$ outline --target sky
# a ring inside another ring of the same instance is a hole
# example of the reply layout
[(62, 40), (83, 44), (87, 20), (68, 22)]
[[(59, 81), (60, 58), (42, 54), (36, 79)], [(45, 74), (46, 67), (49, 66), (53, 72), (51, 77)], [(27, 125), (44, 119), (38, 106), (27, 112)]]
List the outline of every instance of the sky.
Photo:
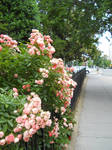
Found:
[(104, 35), (99, 38), (99, 43), (98, 45), (99, 51), (100, 49), (103, 53), (103, 55), (106, 55), (112, 58), (112, 38), (110, 33), (108, 32), (106, 32), (103, 34)]

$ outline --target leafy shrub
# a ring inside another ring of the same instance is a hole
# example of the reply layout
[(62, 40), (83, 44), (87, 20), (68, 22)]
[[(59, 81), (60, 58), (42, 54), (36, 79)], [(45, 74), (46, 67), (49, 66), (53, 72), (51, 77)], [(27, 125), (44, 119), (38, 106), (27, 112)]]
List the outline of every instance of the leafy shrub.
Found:
[(31, 32), (31, 29), (34, 28), (38, 28), (40, 25), (40, 19), (39, 12), (37, 4), (38, 3), (34, 0), (17, 0), (11, 1), (13, 0), (0, 0), (0, 33), (5, 34), (7, 34), (13, 38), (20, 41), (26, 41), (28, 38)]
[[(0, 143), (3, 147), (13, 150), (14, 145), (16, 145), (15, 149), (22, 148), (21, 144), (19, 142), (22, 138), (25, 142), (29, 142), (33, 135), (37, 133), (39, 136), (41, 129), (44, 129), (44, 139), (46, 148), (50, 149), (50, 144), (54, 144), (55, 149), (59, 150), (63, 148), (65, 144), (68, 144), (73, 128), (74, 122), (72, 113), (69, 106), (71, 99), (73, 95), (73, 91), (77, 84), (71, 79), (71, 75), (64, 66), (63, 60), (54, 58), (52, 56), (55, 51), (54, 47), (50, 44), (53, 42), (50, 36), (44, 36), (37, 30), (33, 29), (30, 38), (30, 42), (26, 45), (22, 45), (22, 43), (18, 49), (17, 42), (13, 40), (9, 36), (5, 35), (0, 35), (0, 88), (1, 92), (0, 97), (0, 115), (1, 119), (0, 124)], [(38, 137), (41, 143), (42, 139)]]

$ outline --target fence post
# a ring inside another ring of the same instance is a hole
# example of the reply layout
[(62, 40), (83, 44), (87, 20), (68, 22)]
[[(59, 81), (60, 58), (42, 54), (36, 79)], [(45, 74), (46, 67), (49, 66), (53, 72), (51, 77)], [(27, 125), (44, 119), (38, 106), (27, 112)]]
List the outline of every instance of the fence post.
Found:
[(86, 75), (86, 68), (83, 69), (76, 73), (74, 73), (72, 78), (77, 84), (76, 88), (74, 90), (73, 96), (71, 100), (71, 109), (73, 110), (75, 106), (77, 99), (81, 91), (81, 89), (84, 79)]
[(29, 143), (25, 142), (25, 150), (28, 150), (28, 144)]
[(42, 137), (42, 150), (45, 150), (44, 137), (44, 131), (45, 130), (41, 129)]

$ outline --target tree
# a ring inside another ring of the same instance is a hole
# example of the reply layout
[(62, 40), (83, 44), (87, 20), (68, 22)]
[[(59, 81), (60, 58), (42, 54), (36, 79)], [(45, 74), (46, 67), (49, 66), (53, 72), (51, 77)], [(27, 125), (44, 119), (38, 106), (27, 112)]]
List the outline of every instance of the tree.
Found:
[(19, 41), (25, 41), (29, 36), (29, 34), (33, 28), (39, 28), (40, 20), (38, 8), (37, 4), (35, 0), (17, 0), (11, 1), (13, 0), (1, 0), (0, 3), (0, 33), (4, 34), (8, 34), (9, 35), (13, 38)]
[(111, 64), (111, 60), (108, 59), (107, 56), (103, 55), (105, 56), (99, 56), (98, 59), (97, 58), (94, 62), (95, 65), (103, 68), (109, 68)]
[[(52, 0), (38, 0), (39, 10), (40, 8), (41, 18), (42, 30), (48, 34), (50, 34), (54, 40), (54, 45), (58, 45), (57, 46), (55, 57), (62, 57), (65, 61), (69, 61), (75, 59), (79, 59), (83, 56), (81, 55), (85, 53), (94, 45), (99, 41), (96, 37), (95, 39), (95, 34), (100, 34), (104, 32), (102, 31), (109, 30), (110, 27), (111, 29), (111, 21), (109, 22), (109, 18), (111, 20), (111, 6), (112, 2), (109, 2), (109, 0), (105, 1), (106, 0), (74, 0), (67, 0), (69, 1), (63, 0), (64, 1), (56, 0), (58, 1)], [(93, 51), (88, 51), (92, 53), (91, 55), (93, 55)], [(110, 23), (109, 25), (108, 22)]]

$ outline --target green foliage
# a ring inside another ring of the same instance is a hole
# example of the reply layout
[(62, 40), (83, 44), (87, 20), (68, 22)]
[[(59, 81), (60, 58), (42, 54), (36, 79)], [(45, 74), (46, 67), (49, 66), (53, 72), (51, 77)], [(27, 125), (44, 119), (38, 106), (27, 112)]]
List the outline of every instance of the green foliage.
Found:
[[(48, 60), (49, 62), (49, 58), (44, 56), (39, 56), (38, 60), (37, 57), (33, 56), (30, 56), (25, 48), (25, 46), (21, 46), (20, 49), (21, 49), (21, 53), (18, 53), (11, 49), (5, 47), (0, 54), (0, 78), (1, 86), (2, 88), (7, 87), (8, 91), (10, 88), (17, 87), (21, 89), (22, 87), (21, 85), (29, 83), (29, 84), (31, 83), (33, 78), (37, 79), (41, 77), (37, 74), (37, 70), (41, 67), (45, 67), (45, 64), (47, 64), (46, 67), (49, 65)], [(18, 73), (19, 77), (18, 79), (14, 78), (14, 74), (15, 74)], [(34, 72), (31, 71), (33, 70)]]
[(0, 33), (4, 34), (8, 34), (9, 35), (13, 38), (20, 41), (24, 41), (27, 40), (31, 31), (31, 29), (35, 28), (39, 28), (40, 20), (38, 8), (37, 4), (35, 0), (17, 0), (11, 1), (13, 0), (1, 0), (0, 3)]
[(0, 97), (0, 119), (1, 117), (0, 124), (0, 132), (3, 128), (3, 131), (8, 133), (12, 132), (12, 130), (14, 127), (16, 123), (15, 119), (17, 119), (15, 118), (19, 115), (18, 113), (14, 113), (14, 110), (20, 109), (21, 111), (19, 112), (22, 112), (23, 107), (25, 102), (26, 102), (26, 96), (20, 96), (16, 99), (14, 98), (13, 93), (14, 92), (10, 91), (6, 92), (4, 89), (0, 89), (0, 94), (1, 92)]
[(104, 68), (109, 68), (111, 63), (111, 59), (110, 61), (106, 56), (101, 56), (103, 57), (98, 57), (98, 58), (94, 60), (94, 64), (97, 66)]
[[(18, 97), (15, 99), (13, 95), (13, 91), (11, 90), (10, 89), (7, 93), (5, 89), (0, 88), (0, 131), (4, 131), (2, 132), (7, 133), (5, 136), (8, 134), (10, 134), (16, 125), (17, 123), (16, 124), (16, 119), (22, 112), (24, 105), (26, 101), (26, 96), (22, 96), (22, 95)], [(9, 150), (21, 150), (19, 149), (23, 150), (24, 149), (19, 147), (21, 146), (18, 144), (12, 144), (9, 146), (10, 145), (3, 146), (5, 147), (1, 146), (0, 145), (0, 150), (4, 150), (2, 149)], [(19, 112), (16, 112), (14, 111), (19, 110)]]
[(43, 0), (37, 0), (39, 6), (41, 18), (41, 24), (43, 25), (41, 30), (46, 33), (50, 34), (57, 45), (56, 50), (55, 56), (63, 58), (66, 62), (73, 60), (81, 60), (82, 55), (86, 53), (87, 54), (93, 58), (97, 55), (98, 51), (96, 48), (93, 48), (98, 41), (98, 39), (94, 37), (96, 36), (94, 35), (99, 34), (103, 33), (103, 31), (107, 30), (111, 31), (112, 27), (111, 26), (111, 9), (112, 1), (108, 0), (107, 1), (103, 0), (94, 0), (96, 1), (91, 0), (87, 0), (87, 1), (83, 0), (79, 1), (67, 0), (60, 1), (50, 0), (49, 1)]
[[(25, 131), (29, 132), (30, 129), (25, 126), (21, 130), (16, 133), (15, 128), (21, 125), (21, 124), (16, 121), (18, 117), (20, 117), (25, 114), (28, 118), (31, 114), (24, 113), (24, 107), (30, 103), (32, 108), (30, 111), (35, 117), (41, 117), (44, 111), (48, 111), (51, 115), (49, 121), (53, 120), (50, 126), (41, 127), (35, 131), (39, 131), (35, 134), (37, 135), (39, 150), (42, 146), (42, 140), (44, 141), (47, 149), (51, 149), (51, 143), (53, 140), (55, 150), (61, 150), (64, 146), (64, 145), (69, 143), (69, 136), (71, 136), (73, 129), (74, 122), (73, 118), (73, 114), (71, 111), (69, 106), (72, 95), (73, 90), (75, 86), (75, 82), (71, 78), (65, 68), (62, 60), (60, 59), (52, 58), (53, 55), (49, 56), (51, 50), (51, 54), (53, 54), (54, 50), (52, 46), (46, 47), (51, 44), (47, 42), (44, 36), (41, 35), (38, 30), (33, 30), (31, 37), (35, 40), (34, 44), (30, 43), (27, 45), (19, 44), (19, 52), (16, 51), (17, 46), (13, 48), (13, 43), (14, 41), (9, 38), (11, 37), (1, 35), (0, 38), (4, 40), (0, 44), (1, 48), (0, 53), (0, 108), (0, 131), (3, 131), (5, 135), (2, 137), (4, 138), (13, 133), (15, 138), (20, 134), (24, 135)], [(33, 98), (31, 97), (32, 92), (34, 95), (35, 93), (39, 95), (40, 102), (42, 107), (39, 112), (35, 115), (32, 110), (34, 105), (33, 103), (31, 104)], [(15, 144), (15, 143), (8, 145), (7, 142), (4, 146), (0, 146), (0, 148), (4, 148), (6, 150), (18, 150), (18, 147), (23, 150), (23, 146), (22, 142)], [(41, 44), (39, 42), (43, 39), (45, 47), (43, 51), (41, 48)], [(43, 79), (43, 83), (41, 84), (36, 83), (36, 81), (39, 81)], [(31, 138), (28, 145), (28, 149), (31, 150), (31, 145), (30, 147)], [(33, 54), (30, 53), (31, 50), (35, 50), (35, 53)], [(47, 71), (47, 77), (44, 77), (45, 73), (44, 71)], [(8, 38), (9, 45), (5, 44), (6, 43)], [(42, 132), (44, 129), (44, 135), (42, 138)], [(49, 132), (53, 132), (51, 136), (49, 136)], [(32, 99), (28, 100), (28, 95)], [(36, 126), (32, 127), (30, 124), (32, 130)], [(37, 49), (40, 53), (36, 53)], [(47, 37), (49, 40), (50, 38), (48, 35)], [(24, 88), (27, 84), (29, 86)], [(54, 131), (56, 127), (57, 131)], [(25, 121), (30, 121), (26, 119)], [(44, 70), (42, 73), (41, 70)]]
[(94, 64), (93, 65), (93, 60), (89, 59), (88, 62), (88, 67), (92, 67)]

